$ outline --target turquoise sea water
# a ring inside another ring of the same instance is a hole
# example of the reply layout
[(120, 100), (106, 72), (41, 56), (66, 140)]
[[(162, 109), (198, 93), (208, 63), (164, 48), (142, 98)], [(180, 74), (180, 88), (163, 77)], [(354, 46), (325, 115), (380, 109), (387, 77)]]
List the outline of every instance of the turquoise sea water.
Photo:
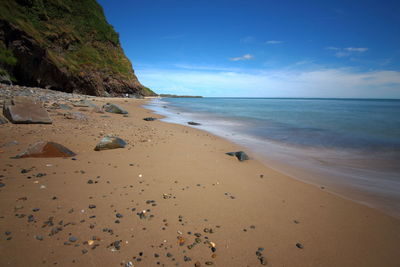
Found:
[(165, 98), (152, 101), (148, 107), (165, 116), (166, 121), (183, 124), (190, 120), (203, 124), (197, 127), (228, 139), (246, 147), (254, 157), (281, 171), (306, 182), (324, 186), (332, 192), (382, 210), (396, 216), (400, 216), (400, 100), (323, 99), (282, 99), (260, 98)]

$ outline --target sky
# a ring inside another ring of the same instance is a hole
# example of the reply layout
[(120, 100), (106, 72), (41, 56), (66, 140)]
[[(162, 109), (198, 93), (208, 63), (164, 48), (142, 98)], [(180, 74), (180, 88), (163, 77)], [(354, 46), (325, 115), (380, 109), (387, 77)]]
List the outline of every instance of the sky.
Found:
[(347, 0), (343, 1), (317, 0), (180, 0), (99, 0), (108, 21), (120, 35), (121, 44), (141, 83), (159, 93), (221, 97), (323, 97), (358, 98), (400, 98), (400, 1)]

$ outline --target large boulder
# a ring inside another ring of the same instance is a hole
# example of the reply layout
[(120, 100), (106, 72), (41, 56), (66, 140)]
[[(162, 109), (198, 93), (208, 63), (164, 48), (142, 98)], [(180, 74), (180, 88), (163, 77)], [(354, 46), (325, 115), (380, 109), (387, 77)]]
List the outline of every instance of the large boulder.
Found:
[(20, 154), (19, 154), (13, 158), (42, 158), (63, 157), (71, 157), (76, 155), (76, 154), (67, 148), (60, 144), (54, 142), (50, 142), (40, 141), (28, 147), (27, 150)]
[(111, 136), (107, 136), (101, 139), (101, 140), (96, 146), (94, 150), (96, 151), (112, 149), (120, 148), (124, 148), (125, 147), (127, 143), (122, 139), (118, 137)]
[(103, 108), (106, 112), (120, 114), (128, 114), (128, 112), (121, 107), (115, 104), (109, 103), (107, 103), (107, 104), (103, 106)]
[(6, 118), (13, 123), (18, 124), (51, 124), (52, 120), (40, 101), (27, 97), (20, 96), (16, 96), (10, 101), (5, 103), (3, 107), (3, 113)]
[(236, 156), (239, 161), (249, 160), (249, 158), (247, 154), (245, 152), (241, 151), (236, 151), (238, 152), (230, 152), (226, 153), (227, 155), (232, 156)]

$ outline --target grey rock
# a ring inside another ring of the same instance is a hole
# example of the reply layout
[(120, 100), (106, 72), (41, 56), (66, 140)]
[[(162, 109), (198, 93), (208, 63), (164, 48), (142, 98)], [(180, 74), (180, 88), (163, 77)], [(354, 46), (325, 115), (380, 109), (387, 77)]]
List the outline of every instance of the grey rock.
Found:
[(305, 247), (300, 243), (296, 243), (296, 247), (300, 249), (303, 249)]
[(245, 152), (241, 151), (236, 151), (238, 152), (231, 152), (225, 153), (230, 156), (236, 156), (240, 162), (241, 161), (249, 160), (249, 158), (247, 154)]
[(8, 122), (8, 120), (7, 120), (1, 116), (0, 117), (0, 125), (3, 124), (9, 123)]
[(143, 120), (148, 121), (153, 121), (158, 120), (156, 118), (152, 117), (145, 117), (147, 118), (143, 118)]
[(76, 242), (78, 239), (76, 237), (72, 236), (70, 236), (68, 240), (71, 242)]
[(3, 109), (3, 115), (10, 121), (15, 124), (51, 124), (52, 122), (46, 110), (43, 106), (41, 102), (29, 97), (23, 97), (19, 96), (13, 98), (13, 100), (8, 102), (4, 104)]
[(94, 108), (98, 106), (96, 105), (91, 101), (89, 100), (82, 100), (84, 99), (72, 103), (74, 107), (90, 107)]
[(96, 151), (112, 149), (120, 148), (124, 148), (125, 147), (127, 143), (122, 139), (118, 137), (109, 137), (107, 136), (101, 139), (101, 140), (96, 146), (94, 150)]
[(121, 246), (121, 241), (115, 241), (113, 244), (113, 246), (116, 248), (114, 249), (120, 250)]
[(107, 103), (107, 104), (103, 106), (103, 108), (106, 112), (120, 114), (128, 114), (128, 112), (121, 107), (115, 104), (109, 103)]
[(65, 114), (64, 113), (64, 117), (67, 119), (73, 119), (77, 120), (84, 121), (88, 120), (87, 116), (84, 114), (80, 112), (69, 112)]
[(202, 124), (196, 122), (190, 121), (189, 120), (188, 124), (193, 126), (197, 126)]

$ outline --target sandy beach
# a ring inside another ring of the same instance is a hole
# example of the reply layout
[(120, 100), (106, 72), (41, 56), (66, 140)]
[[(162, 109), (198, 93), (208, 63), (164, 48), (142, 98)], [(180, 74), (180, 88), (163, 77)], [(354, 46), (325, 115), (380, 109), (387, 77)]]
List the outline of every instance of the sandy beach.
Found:
[[(244, 149), (234, 144), (193, 127), (166, 123), (159, 120), (145, 122), (144, 117), (162, 118), (141, 106), (148, 100), (116, 98), (90, 98), (99, 108), (109, 101), (126, 109), (130, 115), (96, 112), (91, 108), (74, 107), (72, 111), (84, 113), (86, 119), (66, 119), (64, 110), (48, 108), (53, 124), (0, 124), (0, 180), (3, 185), (0, 189), (0, 266), (254, 266), (308, 266), (400, 266), (400, 220), (373, 209), (329, 193), (323, 188), (301, 182), (277, 172), (261, 163), (249, 153), (250, 160), (241, 162), (225, 153)], [(72, 158), (12, 158), (37, 141), (53, 141), (65, 146), (78, 155)], [(117, 135), (128, 143), (125, 148), (100, 151), (93, 150), (102, 137), (109, 134)]]

